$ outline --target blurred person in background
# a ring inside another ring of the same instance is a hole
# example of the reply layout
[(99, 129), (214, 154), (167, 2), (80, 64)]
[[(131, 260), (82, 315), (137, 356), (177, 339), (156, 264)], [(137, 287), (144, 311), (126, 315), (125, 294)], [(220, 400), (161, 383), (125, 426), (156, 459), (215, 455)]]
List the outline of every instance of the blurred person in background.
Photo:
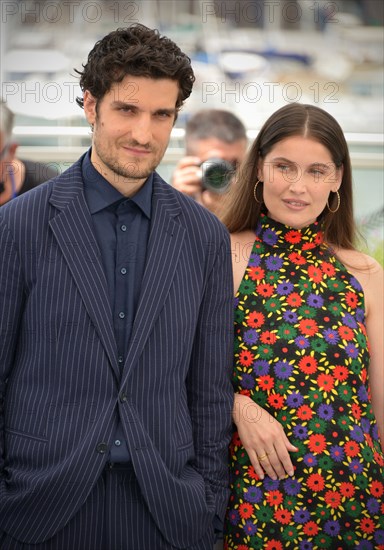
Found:
[(0, 99), (0, 205), (4, 204), (15, 197), (28, 191), (57, 175), (59, 171), (54, 169), (52, 164), (48, 165), (30, 160), (21, 159), (17, 157), (16, 153), (18, 145), (13, 139), (13, 134), (14, 114), (2, 99)]
[(233, 340), (232, 273), (228, 230), (211, 212), (171, 187), (155, 171), (165, 152), (178, 113), (193, 89), (194, 76), (189, 57), (170, 39), (138, 23), (109, 33), (95, 44), (79, 74), (82, 94), (77, 100), (92, 130), (92, 147), (64, 173), (0, 208), (0, 335), (0, 550), (212, 550), (216, 530), (222, 530), (228, 495), (228, 448), (232, 425), (233, 391), (230, 378)]
[(247, 140), (246, 129), (241, 120), (229, 111), (216, 109), (204, 109), (191, 116), (186, 123), (185, 134), (185, 149), (186, 155), (178, 163), (172, 177), (172, 185), (180, 191), (192, 197), (215, 214), (219, 216), (223, 197), (228, 189), (235, 171), (247, 152)]

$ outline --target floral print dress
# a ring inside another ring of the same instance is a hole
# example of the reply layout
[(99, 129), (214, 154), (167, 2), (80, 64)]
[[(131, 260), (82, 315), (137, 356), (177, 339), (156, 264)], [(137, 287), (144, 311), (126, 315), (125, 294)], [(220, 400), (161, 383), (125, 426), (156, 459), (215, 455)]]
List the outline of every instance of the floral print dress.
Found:
[(301, 230), (292, 229), (263, 216), (259, 225), (246, 271), (235, 299), (235, 362), (233, 379), (235, 391), (249, 396), (281, 423), (288, 438), (300, 451), (291, 454), (295, 475), (282, 480), (258, 479), (236, 431), (233, 436), (230, 449), (231, 492), (225, 525), (224, 548), (240, 550), (256, 549), (279, 550), (351, 549), (384, 550), (384, 459), (380, 445), (377, 425), (372, 410), (368, 380), (369, 364), (369, 347), (366, 336), (363, 292), (359, 283), (324, 245), (322, 231), (317, 223)]

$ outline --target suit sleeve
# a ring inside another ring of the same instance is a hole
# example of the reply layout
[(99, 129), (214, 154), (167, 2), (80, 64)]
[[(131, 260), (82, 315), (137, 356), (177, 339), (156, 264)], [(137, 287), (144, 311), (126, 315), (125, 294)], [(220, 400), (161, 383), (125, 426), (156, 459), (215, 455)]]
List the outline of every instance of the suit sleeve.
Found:
[(208, 505), (215, 507), (216, 519), (223, 520), (228, 498), (228, 449), (232, 428), (231, 416), (233, 403), (233, 391), (231, 381), (231, 376), (233, 357), (233, 284), (229, 237), (226, 233), (219, 250), (215, 252), (216, 257), (209, 275), (201, 307), (199, 321), (195, 339), (188, 380), (189, 403), (193, 426), (196, 457), (196, 468), (205, 480)]
[(18, 330), (22, 313), (22, 309), (24, 294), (22, 279), (22, 271), (20, 265), (19, 256), (9, 230), (0, 216), (0, 301), (1, 305), (0, 314), (0, 432), (0, 480), (4, 465), (4, 412), (6, 393), (6, 383), (11, 371), (16, 351), (18, 335)]

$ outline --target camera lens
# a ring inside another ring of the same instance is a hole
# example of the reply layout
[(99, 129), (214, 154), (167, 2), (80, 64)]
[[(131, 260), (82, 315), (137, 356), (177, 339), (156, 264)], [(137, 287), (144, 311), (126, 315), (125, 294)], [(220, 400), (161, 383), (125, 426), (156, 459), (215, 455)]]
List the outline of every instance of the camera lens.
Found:
[(201, 164), (202, 176), (202, 184), (203, 188), (216, 193), (222, 193), (226, 192), (230, 184), (235, 169), (232, 164), (220, 158), (209, 158)]

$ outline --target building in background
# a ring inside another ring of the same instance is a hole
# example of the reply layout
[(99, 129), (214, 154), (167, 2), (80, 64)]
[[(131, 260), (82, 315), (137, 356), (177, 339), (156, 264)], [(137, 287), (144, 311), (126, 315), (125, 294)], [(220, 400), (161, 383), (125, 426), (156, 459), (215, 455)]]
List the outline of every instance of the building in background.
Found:
[(73, 162), (90, 144), (90, 134), (74, 98), (80, 93), (73, 69), (80, 67), (93, 43), (112, 29), (138, 21), (159, 29), (172, 38), (191, 56), (197, 79), (192, 96), (180, 115), (161, 169), (163, 176), (168, 177), (183, 151), (183, 127), (190, 113), (202, 108), (228, 108), (243, 120), (251, 140), (269, 115), (287, 102), (298, 101), (317, 104), (335, 116), (345, 130), (351, 151), (354, 173), (357, 218), (361, 223), (372, 248), (383, 238), (383, 124), (384, 116), (383, 87), (383, 3), (375, 0), (207, 0), (63, 1), (1, 0), (1, 94), (16, 114), (15, 134), (21, 146), (20, 153), (28, 152), (28, 157), (41, 161), (60, 162), (63, 168)]

